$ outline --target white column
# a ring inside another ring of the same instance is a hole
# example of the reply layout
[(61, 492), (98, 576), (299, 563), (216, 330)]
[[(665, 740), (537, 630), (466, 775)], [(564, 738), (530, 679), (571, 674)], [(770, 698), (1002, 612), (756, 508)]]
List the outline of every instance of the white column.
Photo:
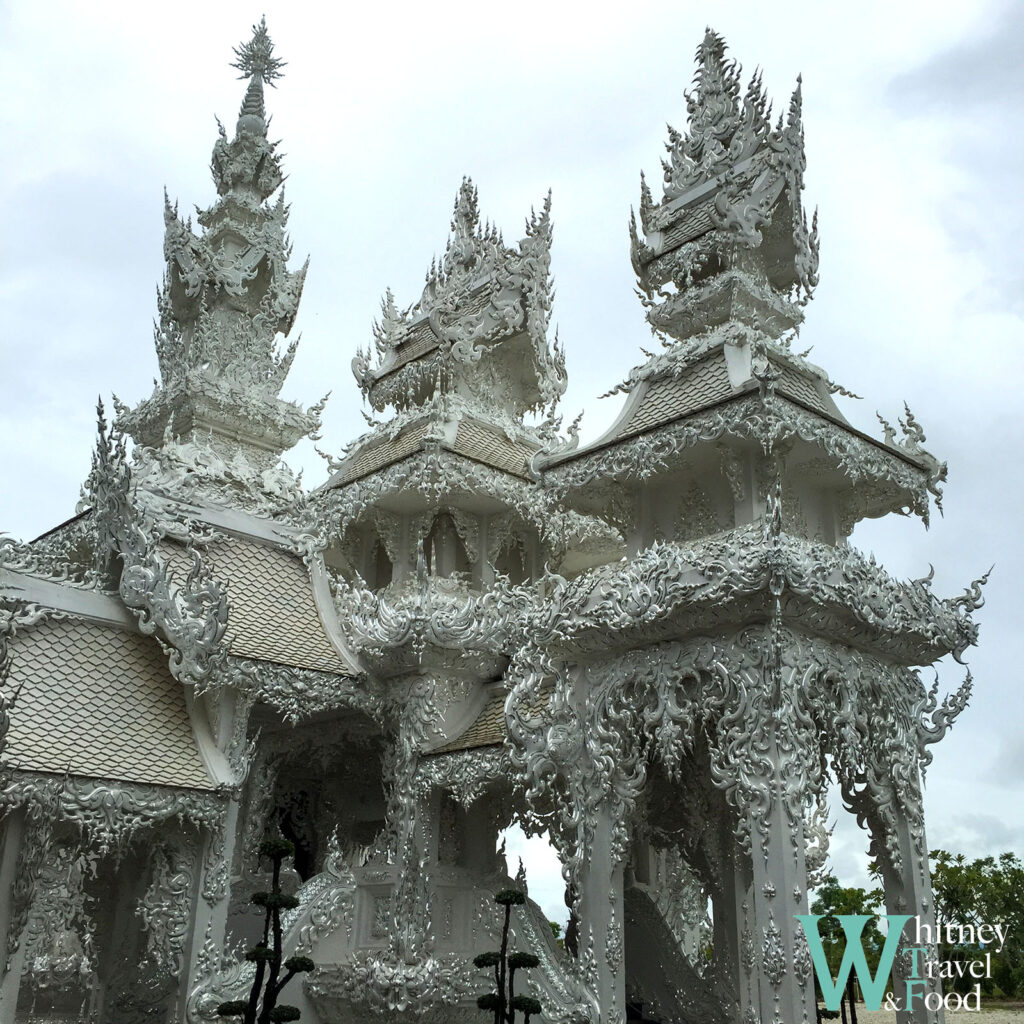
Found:
[(224, 949), (230, 897), (230, 872), (238, 830), (239, 800), (230, 799), (223, 820), (223, 831), (207, 829), (201, 847), (193, 906), (193, 926), (190, 931), (190, 940), (185, 950), (184, 965), (178, 990), (176, 1010), (178, 1020), (185, 1020), (186, 1008), (189, 994), (198, 981), (198, 960), (208, 937), (218, 953)]
[(24, 958), (24, 950), (20, 941), (9, 959), (7, 955), (14, 914), (14, 886), (19, 873), (20, 856), (24, 834), (25, 810), (21, 808), (10, 812), (4, 822), (3, 835), (0, 841), (0, 970), (6, 964), (6, 968), (0, 975), (0, 1024), (14, 1024), (16, 1007)]
[(805, 842), (802, 818), (793, 818), (782, 796), (785, 788), (794, 785), (789, 775), (796, 769), (791, 759), (785, 762), (780, 755), (775, 723), (769, 723), (766, 756), (773, 765), (772, 773), (763, 780), (771, 799), (767, 812), (748, 815), (751, 850), (751, 887), (749, 895), (754, 927), (747, 945), (747, 955), (753, 954), (753, 978), (756, 982), (758, 1019), (761, 1024), (815, 1024), (816, 1010), (812, 965), (802, 928), (795, 915), (808, 913)]
[(584, 969), (591, 972), (600, 1011), (600, 1019), (594, 1024), (618, 1024), (625, 1019), (625, 964), (623, 938), (623, 863), (613, 856), (613, 832), (616, 824), (608, 804), (604, 803), (593, 814), (593, 836), (580, 870), (580, 900), (579, 953)]
[[(876, 858), (882, 873), (887, 914), (911, 914), (904, 931), (900, 954), (894, 963), (892, 977), (895, 1000), (905, 1009), (897, 1010), (897, 1024), (945, 1024), (944, 1008), (927, 1009), (926, 1000), (941, 1004), (942, 986), (939, 977), (929, 978), (923, 964), (924, 957), (935, 958), (935, 946), (922, 942), (920, 946), (928, 946), (928, 953), (909, 954), (903, 951), (918, 946), (915, 917), (934, 934), (935, 917), (926, 839), (923, 822), (919, 782), (915, 781), (900, 798), (892, 787), (880, 796), (889, 809), (894, 843), (899, 856), (898, 867), (886, 842), (886, 833), (870, 800), (870, 789), (859, 795), (859, 803), (865, 810), (872, 836), (871, 852)], [(913, 1007), (907, 1011), (907, 982), (914, 967), (919, 980), (913, 983)], [(913, 822), (906, 809), (908, 804), (918, 809), (917, 822)]]

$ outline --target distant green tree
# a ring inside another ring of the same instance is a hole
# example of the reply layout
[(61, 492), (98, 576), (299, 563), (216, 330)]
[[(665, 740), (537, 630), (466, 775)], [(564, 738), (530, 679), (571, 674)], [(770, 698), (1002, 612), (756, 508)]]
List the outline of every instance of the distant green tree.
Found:
[[(309, 957), (293, 956), (282, 963), (282, 940), (281, 911), (299, 906), (296, 897), (281, 892), (280, 875), (283, 860), (295, 855), (293, 843), (283, 839), (270, 839), (260, 845), (260, 856), (272, 862), (272, 889), (268, 892), (256, 892), (250, 902), (265, 909), (265, 920), (262, 940), (246, 954), (246, 959), (255, 963), (255, 975), (248, 999), (230, 1001), (220, 1004), (216, 1011), (219, 1017), (241, 1017), (244, 1024), (273, 1024), (300, 1020), (301, 1014), (297, 1007), (277, 1003), (283, 988), (298, 974), (314, 970), (315, 964)], [(281, 977), (282, 965), (287, 972)]]
[[(995, 985), (1007, 998), (1024, 997), (1024, 865), (1016, 854), (1007, 852), (996, 858), (991, 856), (969, 861), (961, 854), (953, 855), (943, 849), (930, 852), (936, 922), (943, 931), (938, 953), (941, 961), (966, 962), (982, 959), (987, 951), (991, 953), (992, 979), (981, 981), (983, 991), (992, 992)], [(998, 923), (1004, 927), (1007, 938), (1002, 951), (974, 944), (946, 941), (947, 926), (978, 929), (981, 925), (991, 926)], [(946, 980), (944, 984), (966, 992), (978, 982), (970, 976)]]
[(505, 909), (500, 951), (481, 953), (474, 958), (474, 965), (479, 968), (494, 968), (495, 989), (479, 997), (477, 1003), (481, 1010), (493, 1014), (493, 1024), (515, 1024), (517, 1010), (524, 1013), (523, 1024), (529, 1024), (531, 1016), (540, 1014), (542, 1010), (540, 1002), (531, 996), (515, 994), (515, 974), (517, 970), (533, 968), (539, 966), (539, 958), (533, 953), (517, 951), (509, 954), (508, 947), (511, 907), (525, 903), (525, 894), (518, 889), (504, 889), (495, 894), (494, 901)]

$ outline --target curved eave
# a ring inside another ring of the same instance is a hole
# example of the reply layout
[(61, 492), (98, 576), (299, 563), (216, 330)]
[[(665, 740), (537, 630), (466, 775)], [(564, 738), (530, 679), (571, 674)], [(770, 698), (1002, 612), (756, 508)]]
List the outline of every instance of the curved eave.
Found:
[[(642, 401), (648, 382), (643, 382), (629, 397), (618, 419), (606, 433), (586, 447), (559, 455), (542, 467), (543, 483), (567, 497), (585, 491), (597, 476), (623, 484), (641, 483), (670, 468), (672, 460), (683, 458), (682, 452), (700, 442), (696, 439), (663, 457), (653, 457), (649, 447), (652, 439), (705, 417), (712, 416), (740, 403), (756, 400), (759, 409), (769, 409), (768, 404), (759, 398), (757, 382), (746, 384), (734, 394), (688, 413), (621, 437), (615, 437), (616, 432)], [(901, 509), (912, 499), (926, 495), (932, 478), (930, 467), (925, 461), (876, 439), (852, 426), (843, 419), (808, 404), (793, 396), (776, 394), (771, 400), (774, 405), (787, 404), (832, 426), (886, 458), (920, 476), (915, 493), (884, 476), (877, 476), (892, 496), (891, 503), (879, 508), (876, 514)], [(734, 436), (740, 438), (757, 437), (749, 429), (732, 429), (726, 424), (717, 433), (716, 437)], [(619, 464), (612, 468), (602, 464), (605, 456), (617, 451), (623, 455)], [(735, 421), (737, 427), (747, 426), (747, 419), (738, 415)]]
[(443, 437), (434, 429), (436, 425), (427, 420), (411, 423), (391, 438), (368, 438), (317, 491), (321, 493), (348, 487), (436, 449), (503, 473), (525, 483), (530, 481), (529, 462), (539, 446), (509, 441), (501, 432), (475, 420), (463, 418), (444, 425)]
[[(570, 584), (557, 609), (540, 609), (537, 622), (526, 626), (537, 635), (545, 635), (545, 624), (553, 616), (575, 625), (571, 632), (560, 626), (558, 645), (571, 654), (600, 656), (614, 650), (625, 650), (770, 622), (777, 606), (769, 585), (774, 578), (782, 578), (781, 612), (783, 623), (909, 667), (927, 665), (950, 653), (958, 656), (977, 641), (977, 628), (955, 601), (938, 600), (923, 582), (900, 583), (851, 549), (840, 549), (783, 535), (781, 547), (764, 540), (761, 526), (723, 533), (693, 545), (659, 544), (627, 561), (588, 573)], [(860, 591), (864, 574), (871, 576), (874, 590), (865, 596)]]
[[(773, 620), (775, 600), (766, 581), (762, 590), (752, 593), (735, 595), (726, 600), (703, 598), (685, 602), (655, 618), (643, 620), (632, 626), (612, 628), (600, 623), (589, 624), (561, 642), (561, 646), (575, 656), (604, 658), (613, 650), (629, 650), (666, 642), (683, 641), (727, 629), (738, 629), (754, 625), (769, 627)], [(916, 633), (881, 630), (856, 614), (839, 598), (823, 602), (814, 601), (798, 595), (791, 595), (784, 599), (780, 622), (784, 626), (842, 644), (887, 661), (910, 667), (928, 666), (949, 654), (960, 654), (970, 641), (936, 643), (928, 634), (928, 623), (921, 623)]]

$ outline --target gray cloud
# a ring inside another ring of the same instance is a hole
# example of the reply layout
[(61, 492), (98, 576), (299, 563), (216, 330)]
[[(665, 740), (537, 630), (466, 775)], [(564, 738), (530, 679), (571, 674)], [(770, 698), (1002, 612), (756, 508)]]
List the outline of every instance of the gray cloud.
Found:
[[(886, 94), (895, 111), (909, 122), (944, 124), (946, 135), (944, 154), (958, 181), (947, 189), (941, 222), (959, 249), (982, 260), (988, 271), (986, 279), (962, 296), (965, 311), (1005, 309), (1018, 316), (1024, 315), (1024, 279), (1018, 247), (1024, 223), (1020, 205), (1013, 199), (1019, 188), (1020, 168), (1024, 155), (1024, 7), (1011, 3), (998, 11), (982, 31), (931, 57), (912, 70), (892, 78)], [(936, 169), (923, 159), (919, 170), (925, 184)]]
[(894, 78), (889, 84), (888, 90), (891, 101), (901, 108), (941, 108), (959, 117), (967, 110), (982, 111), (986, 117), (1000, 111), (1008, 114), (1007, 128), (1009, 133), (1013, 123), (1020, 121), (1020, 96), (1024, 86), (1024, 7), (1017, 3), (1009, 3), (989, 17), (981, 32), (931, 57), (916, 68)]

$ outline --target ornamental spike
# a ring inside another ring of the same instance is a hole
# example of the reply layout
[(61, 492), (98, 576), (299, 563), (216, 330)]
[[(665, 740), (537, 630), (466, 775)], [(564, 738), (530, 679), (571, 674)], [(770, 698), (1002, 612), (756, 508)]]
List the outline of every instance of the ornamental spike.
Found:
[(787, 120), (787, 127), (798, 131), (802, 125), (802, 74), (798, 74), (797, 79), (797, 83), (792, 94), (790, 102)]
[(253, 34), (251, 40), (233, 49), (237, 59), (229, 65), (241, 71), (239, 78), (259, 79), (263, 83), (273, 85), (276, 79), (282, 77), (281, 68), (285, 67), (286, 63), (273, 56), (273, 44), (268, 34), (264, 15), (258, 25), (254, 25), (252, 29)]

